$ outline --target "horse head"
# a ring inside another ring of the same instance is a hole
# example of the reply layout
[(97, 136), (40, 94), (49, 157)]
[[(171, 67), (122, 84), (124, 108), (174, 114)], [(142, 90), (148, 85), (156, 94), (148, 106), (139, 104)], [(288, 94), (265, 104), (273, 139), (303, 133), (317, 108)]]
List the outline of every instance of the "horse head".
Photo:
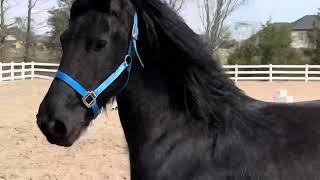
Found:
[(71, 9), (71, 16), (68, 29), (61, 36), (61, 42), (63, 53), (57, 75), (40, 106), (37, 118), (37, 124), (50, 143), (65, 146), (71, 146), (89, 124), (100, 112), (100, 108), (104, 106), (108, 100), (124, 88), (129, 78), (132, 58), (138, 58), (136, 43), (138, 33), (137, 16), (135, 13), (134, 5), (128, 0), (76, 0)]

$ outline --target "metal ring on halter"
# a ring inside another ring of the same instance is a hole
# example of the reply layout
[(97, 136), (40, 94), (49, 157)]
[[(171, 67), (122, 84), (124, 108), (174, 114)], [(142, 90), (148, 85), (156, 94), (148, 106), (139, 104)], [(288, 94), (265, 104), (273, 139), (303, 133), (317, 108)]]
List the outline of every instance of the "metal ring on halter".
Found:
[(125, 56), (125, 61), (127, 65), (131, 65), (132, 61), (132, 58), (129, 54)]

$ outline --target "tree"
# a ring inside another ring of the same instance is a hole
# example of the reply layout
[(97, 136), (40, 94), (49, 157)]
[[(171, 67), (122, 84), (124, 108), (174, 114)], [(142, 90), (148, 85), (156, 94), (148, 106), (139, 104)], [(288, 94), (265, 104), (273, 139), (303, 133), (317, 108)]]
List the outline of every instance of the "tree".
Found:
[(31, 47), (33, 43), (33, 42), (32, 21), (33, 11), (37, 4), (45, 3), (49, 1), (47, 0), (28, 0), (28, 4), (27, 11), (28, 12), (27, 17), (27, 30), (26, 35), (25, 46), (24, 61), (26, 62), (30, 61), (30, 53)]
[(9, 28), (8, 27), (8, 32), (10, 35), (14, 35), (18, 41), (25, 42), (26, 38), (27, 26), (27, 19), (23, 17), (15, 17), (15, 22), (14, 20), (15, 24), (14, 22), (15, 25)]
[(55, 57), (56, 61), (60, 60), (61, 52), (60, 36), (68, 26), (68, 21), (70, 13), (69, 12), (70, 9), (74, 0), (59, 0), (58, 3), (58, 8), (54, 9), (48, 11), (49, 15), (49, 17), (47, 23), (51, 28), (51, 31), (49, 32), (50, 38), (50, 43), (46, 45), (51, 51), (52, 56)]
[(168, 4), (169, 6), (170, 7), (176, 11), (177, 12), (178, 12), (182, 9), (184, 4), (186, 1), (187, 0), (162, 0), (162, 2), (164, 2)]
[(60, 36), (65, 29), (67, 28), (68, 24), (69, 15), (69, 10), (71, 7), (74, 0), (59, 0), (58, 3), (58, 8), (48, 11), (49, 15), (48, 22), (48, 24), (51, 28), (50, 34), (51, 38), (51, 42), (57, 46), (59, 45), (60, 40)]
[(68, 21), (67, 21), (69, 16), (68, 11), (58, 8), (59, 9), (50, 10), (49, 13), (50, 15), (48, 20), (48, 24), (51, 28), (50, 35), (51, 42), (53, 43), (54, 47), (56, 47), (60, 46), (60, 36), (65, 29), (66, 29), (68, 25)]
[(15, 17), (15, 24), (18, 29), (23, 32), (26, 32), (27, 30), (27, 18), (23, 17)]
[(311, 43), (313, 44), (314, 48), (314, 49), (312, 53), (312, 64), (320, 64), (320, 8), (319, 11), (317, 15), (316, 16), (315, 20), (313, 24), (313, 29), (309, 34), (309, 38)]
[(290, 25), (285, 23), (275, 24), (271, 23), (271, 21), (269, 21), (265, 24), (267, 25), (263, 25), (263, 29), (259, 34), (259, 41), (258, 46), (260, 50), (261, 54), (261, 63), (264, 64), (272, 63), (277, 64), (287, 64), (287, 60), (286, 57), (281, 57), (286, 55), (284, 52), (286, 49), (291, 48), (291, 44), (292, 40), (291, 35), (291, 31), (289, 26)]
[(6, 15), (8, 8), (8, 0), (0, 0), (0, 48), (3, 48), (5, 44), (5, 40), (8, 34), (8, 27), (12, 25), (13, 24), (6, 24), (5, 19), (6, 21)]
[(5, 35), (4, 18), (5, 14), (4, 0), (0, 0), (0, 42), (1, 44), (4, 43)]
[(213, 53), (219, 48), (221, 44), (226, 38), (226, 34), (224, 33), (226, 28), (225, 25), (225, 21), (229, 15), (235, 11), (239, 6), (243, 5), (246, 1), (247, 0), (200, 0), (199, 8), (200, 10), (200, 16), (202, 21), (202, 25), (205, 33), (204, 34), (204, 39), (207, 44), (209, 51)]
[(258, 43), (257, 44), (258, 35), (254, 35), (242, 43), (242, 45), (236, 48), (233, 53), (232, 52), (228, 59), (228, 64), (238, 64), (242, 65), (253, 64), (260, 64), (259, 56), (259, 49), (257, 45)]
[(262, 30), (255, 34), (247, 40), (231, 54), (228, 60), (230, 64), (304, 64), (309, 63), (309, 59), (305, 57), (302, 51), (291, 48), (292, 37), (291, 36), (291, 31), (288, 23), (272, 23), (269, 21), (264, 25), (262, 26)]
[(30, 51), (31, 43), (32, 33), (31, 31), (32, 11), (38, 1), (39, 0), (28, 0), (28, 7), (27, 24), (27, 29), (26, 36), (25, 47), (24, 62), (26, 62), (30, 61)]

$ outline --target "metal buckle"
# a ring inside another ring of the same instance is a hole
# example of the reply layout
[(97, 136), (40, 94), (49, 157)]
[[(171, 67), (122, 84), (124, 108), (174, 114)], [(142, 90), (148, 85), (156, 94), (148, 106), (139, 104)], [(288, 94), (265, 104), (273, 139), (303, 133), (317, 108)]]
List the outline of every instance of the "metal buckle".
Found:
[(126, 65), (131, 65), (132, 61), (132, 58), (129, 54), (125, 56), (125, 61)]
[(88, 91), (88, 92), (87, 96), (83, 97), (82, 100), (84, 104), (87, 108), (91, 108), (93, 103), (95, 102), (97, 97), (95, 93), (93, 92), (95, 91)]

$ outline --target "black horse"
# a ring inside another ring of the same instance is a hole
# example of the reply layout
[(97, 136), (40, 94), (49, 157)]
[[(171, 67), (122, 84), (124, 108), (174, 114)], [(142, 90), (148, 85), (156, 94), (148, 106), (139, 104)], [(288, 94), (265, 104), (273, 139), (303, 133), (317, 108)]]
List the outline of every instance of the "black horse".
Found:
[[(69, 28), (61, 36), (63, 55), (59, 70), (66, 73), (88, 89), (96, 87), (115, 71), (123, 60), (131, 40), (131, 30), (135, 13), (138, 14), (140, 34), (137, 47), (144, 65), (144, 69), (137, 58), (133, 59), (130, 80), (124, 89), (129, 73), (124, 72), (97, 99), (98, 107), (104, 106), (111, 97), (117, 97), (121, 122), (129, 148), (131, 169), (131, 179), (138, 180), (294, 180), (320, 180), (320, 101), (290, 104), (277, 104), (258, 101), (247, 96), (235, 86), (209, 54), (198, 36), (184, 23), (182, 19), (164, 4), (157, 0), (76, 0), (72, 8)], [(91, 110), (84, 106), (80, 95), (63, 81), (55, 79), (40, 106), (36, 121), (50, 143), (70, 147), (94, 117)]]

